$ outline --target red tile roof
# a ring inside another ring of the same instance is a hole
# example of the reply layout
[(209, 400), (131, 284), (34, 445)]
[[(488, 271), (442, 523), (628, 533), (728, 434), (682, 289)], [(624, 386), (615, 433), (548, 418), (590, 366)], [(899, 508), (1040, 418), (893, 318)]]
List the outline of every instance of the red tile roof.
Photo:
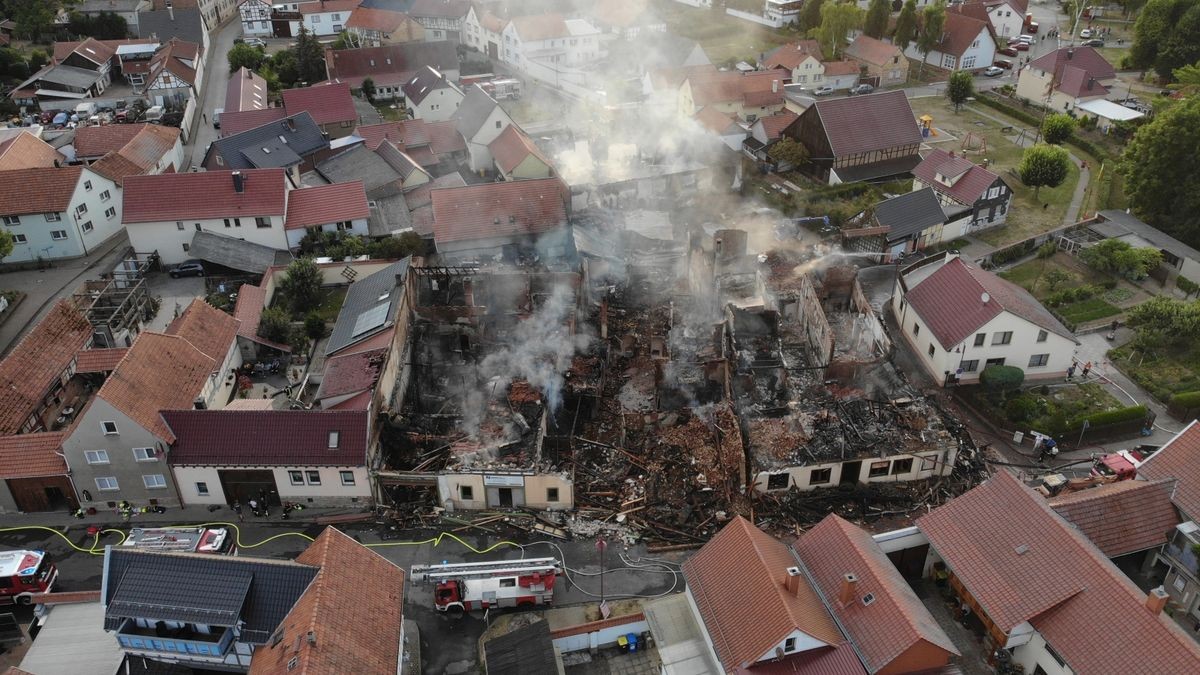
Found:
[(359, 6), (352, 11), (349, 19), (345, 24), (345, 28), (356, 28), (371, 31), (378, 31), (384, 33), (390, 33), (396, 30), (411, 20), (405, 13), (382, 8), (371, 8)]
[(1100, 83), (1097, 78), (1091, 75), (1084, 69), (1071, 65), (1067, 65), (1061, 71), (1060, 77), (1056, 79), (1056, 89), (1062, 93), (1077, 98), (1105, 97), (1109, 91), (1108, 87)]
[(358, 118), (354, 105), (349, 83), (327, 83), (298, 89), (284, 90), (281, 95), (286, 113), (289, 116), (308, 111), (317, 124), (333, 124), (343, 122), (355, 123)]
[(26, 434), (0, 436), (0, 479), (9, 479), (64, 475), (68, 475), (68, 468), (64, 459), (59, 453), (67, 432), (43, 432)]
[(880, 93), (836, 99), (819, 100), (806, 110), (806, 114), (817, 114), (824, 128), (834, 155), (838, 157), (908, 145), (919, 145), (922, 139), (907, 97), (903, 91), (896, 90)]
[[(146, 44), (158, 46), (159, 40), (151, 38), (143, 38), (116, 40), (96, 40), (92, 38), (87, 38), (86, 42), (97, 42), (114, 54), (118, 47), (126, 45), (141, 45)], [(52, 62), (59, 63), (77, 49), (84, 42), (70, 41), (60, 41), (53, 44)]]
[(76, 373), (105, 373), (114, 370), (116, 366), (124, 357), (128, 350), (127, 348), (98, 348), (79, 351), (76, 357)]
[(1192, 421), (1186, 428), (1167, 443), (1138, 469), (1139, 476), (1151, 479), (1165, 479), (1172, 478), (1177, 480), (1172, 500), (1185, 516), (1194, 520), (1200, 520), (1200, 422)]
[(257, 649), (249, 671), (250, 675), (319, 675), (347, 673), (395, 673), (400, 670), (405, 574), (404, 570), (332, 527), (328, 527), (295, 561), (302, 564), (319, 566), (320, 571), (277, 629), (282, 638), (272, 646), (264, 645)]
[[(1029, 64), (1029, 68), (1052, 73), (1056, 87), (1073, 96), (1079, 96), (1081, 87), (1085, 88), (1088, 81), (1093, 78), (1097, 80), (1109, 80), (1116, 76), (1112, 65), (1091, 47), (1063, 47), (1036, 59)], [(1072, 69), (1076, 72), (1066, 72)]]
[[(195, 410), (178, 408), (164, 410), (161, 417), (174, 435), (170, 459), (173, 465), (231, 465), (350, 466), (365, 466), (367, 446), (367, 413), (362, 411), (286, 410)], [(337, 448), (330, 448), (330, 432), (338, 432)]]
[(354, 134), (364, 139), (365, 146), (373, 151), (385, 140), (391, 142), (402, 149), (411, 146), (421, 146), (429, 143), (427, 132), (427, 124), (424, 120), (414, 119), (395, 122), (358, 126)]
[(357, 89), (366, 77), (371, 77), (377, 86), (399, 86), (408, 80), (420, 68), (427, 65), (444, 72), (457, 69), (457, 55), (452, 45), (444, 42), (414, 42), (366, 48), (338, 50), (327, 50), (325, 54), (328, 80), (345, 82)]
[(784, 129), (786, 128), (799, 117), (796, 113), (789, 110), (783, 110), (776, 114), (759, 118), (756, 124), (761, 124), (768, 140), (776, 140), (780, 138)]
[(0, 434), (17, 434), (25, 422), (37, 409), (50, 387), (70, 365), (75, 356), (92, 339), (92, 326), (68, 300), (64, 299), (54, 304), (47, 315), (22, 339), (0, 363)]
[(958, 12), (946, 11), (942, 40), (935, 50), (947, 54), (951, 54), (960, 58), (972, 45), (979, 38), (981, 33), (986, 33), (986, 39), (991, 39), (993, 30), (990, 21), (983, 20)]
[(300, 3), (298, 11), (302, 14), (312, 14), (330, 12), (350, 12), (360, 5), (362, 0), (322, 0), (319, 2), (304, 2)]
[(861, 72), (861, 67), (858, 62), (851, 60), (843, 60), (823, 63), (825, 77), (834, 77), (857, 74)]
[[(735, 127), (737, 126), (732, 116), (722, 112), (713, 106), (705, 106), (692, 117), (703, 127), (709, 131), (719, 135), (729, 131), (731, 126)], [(510, 129), (515, 128), (510, 125)]]
[[(873, 673), (886, 668), (911, 648), (925, 642), (942, 651), (943, 658), (920, 664), (906, 661), (904, 665), (912, 669), (941, 667), (959, 652), (869, 533), (835, 515), (829, 515), (796, 541), (794, 548), (812, 575), (816, 585), (849, 637), (858, 647), (867, 662), (868, 670)], [(857, 576), (854, 602), (844, 605), (839, 600), (844, 577), (848, 573)], [(859, 599), (868, 594), (874, 595), (874, 602), (864, 606)]]
[(991, 19), (988, 11), (988, 7), (982, 2), (966, 2), (961, 4), (948, 7), (946, 11), (965, 15), (971, 17), (980, 21), (990, 23)]
[(1162, 479), (1156, 481), (1126, 480), (1079, 491), (1050, 500), (1049, 504), (1057, 513), (1077, 527), (1109, 558), (1161, 546), (1167, 543), (1168, 535), (1181, 520), (1170, 500), (1176, 481), (1172, 479)]
[(905, 294), (908, 303), (929, 328), (943, 348), (953, 349), (1003, 311), (1007, 311), (1046, 330), (1075, 341), (1073, 334), (1034, 298), (1028, 291), (998, 276), (955, 257), (934, 272)]
[(777, 98), (782, 99), (784, 81), (791, 77), (778, 71), (762, 71), (744, 74), (736, 71), (728, 71), (706, 72), (702, 70), (689, 75), (687, 80), (691, 86), (693, 103), (698, 108), (710, 104), (737, 101), (742, 101), (750, 94), (775, 94)]
[(73, 144), (78, 158), (83, 159), (100, 157), (110, 152), (120, 150), (145, 128), (153, 125), (140, 124), (112, 124), (100, 126), (82, 126), (77, 128)]
[[(124, 223), (156, 222), (233, 217), (284, 216), (286, 203), (285, 170), (276, 168), (241, 170), (244, 177), (244, 192), (238, 194), (234, 189), (232, 171), (209, 171), (205, 172), (134, 176), (127, 178), (124, 187)], [(163, 195), (172, 195), (172, 199), (164, 199)]]
[(378, 380), (381, 367), (389, 349), (385, 347), (333, 357), (327, 360), (317, 396), (321, 400), (360, 392), (371, 389)]
[(457, 130), (455, 120), (437, 122), (425, 122), (425, 128), (429, 143), (429, 148), (433, 154), (440, 156), (456, 152), (466, 152), (466, 142)]
[(5, 171), (19, 169), (53, 167), (56, 163), (65, 164), (65, 156), (53, 147), (26, 131), (22, 131), (0, 143), (0, 170)]
[(142, 175), (146, 173), (141, 166), (115, 151), (109, 153), (89, 166), (90, 170), (112, 181), (119, 186), (123, 186), (126, 179), (131, 176)]
[[(935, 148), (911, 171), (915, 177), (938, 192), (947, 196), (961, 204), (969, 206), (985, 196), (987, 191), (1000, 176), (962, 157), (955, 157), (944, 150)], [(953, 184), (948, 186), (936, 178), (938, 173), (951, 178), (961, 175)]]
[(540, 41), (568, 37), (570, 33), (563, 15), (555, 13), (524, 15), (512, 18), (511, 23), (522, 42)]
[(682, 566), (683, 572), (719, 659), (727, 671), (756, 661), (793, 632), (798, 630), (832, 647), (843, 642), (843, 637), (818, 596), (803, 575), (796, 579), (798, 586), (796, 593), (789, 592), (784, 585), (790, 567), (796, 567), (796, 561), (787, 546), (759, 530), (741, 516), (737, 516)]
[(291, 348), (286, 345), (268, 340), (258, 335), (258, 330), (261, 320), (261, 316), (266, 304), (266, 290), (261, 286), (256, 286), (249, 284), (245, 284), (238, 288), (238, 297), (235, 305), (234, 318), (238, 320), (238, 335), (257, 343), (272, 347), (281, 351), (291, 353)]
[[(196, 81), (196, 72), (194, 67), (201, 49), (199, 44), (172, 38), (155, 54), (150, 63), (150, 73), (147, 78), (147, 82), (153, 82), (164, 71), (169, 72), (180, 80), (190, 85)], [(189, 65), (184, 61), (189, 61), (194, 65)]]
[(290, 192), (288, 199), (285, 229), (299, 229), (341, 222), (368, 218), (370, 214), (363, 182), (359, 180), (350, 182), (297, 189)]
[(220, 134), (222, 138), (233, 135), (271, 123), (281, 121), (287, 117), (286, 111), (282, 107), (245, 110), (237, 112), (222, 112), (220, 119), (221, 125)]
[(249, 110), (264, 109), (268, 104), (268, 87), (264, 79), (256, 73), (243, 66), (230, 76), (226, 91), (226, 95), (221, 123), (224, 127), (224, 115)]
[(529, 137), (515, 125), (509, 125), (488, 146), (496, 163), (503, 173), (509, 173), (518, 167), (525, 159), (531, 155), (547, 166), (553, 173), (553, 165), (541, 152)]
[(846, 49), (844, 53), (846, 57), (873, 65), (884, 65), (892, 63), (896, 58), (905, 59), (904, 55), (897, 46), (863, 34), (857, 37)]
[(148, 431), (169, 442), (174, 438), (160, 416), (162, 410), (190, 408), (217, 366), (216, 362), (183, 338), (160, 333), (143, 332), (97, 393), (97, 397), (104, 400)]
[(168, 325), (165, 333), (186, 339), (202, 353), (215, 361), (217, 367), (223, 364), (230, 349), (234, 344), (238, 330), (237, 320), (228, 314), (210, 305), (203, 298), (195, 298), (183, 312)]
[(1200, 646), (1167, 615), (1153, 614), (1144, 607), (1146, 596), (1088, 540), (1051, 510), (1046, 501), (1003, 469), (986, 482), (919, 519), (916, 523), (948, 566), (1002, 631), (1007, 632), (1028, 620), (1075, 673), (1190, 673), (1200, 671)]
[[(846, 640), (836, 647), (812, 650), (791, 655), (781, 659), (760, 663), (747, 668), (738, 668), (733, 671), (733, 675), (866, 675), (866, 672), (852, 644)], [(953, 675), (951, 672), (942, 675)]]
[[(67, 211), (83, 170), (82, 166), (65, 166), (58, 168), (35, 168), (6, 171), (0, 185), (0, 215), (17, 215), (47, 213), (59, 213)], [(37, 186), (37, 189), (29, 189), (29, 186)]]
[(434, 222), (433, 226), (435, 242), (449, 242), (524, 234), (539, 234), (565, 225), (567, 221), (566, 204), (570, 191), (559, 178), (542, 179), (483, 184), (433, 190), (431, 194)]
[(763, 65), (769, 68), (783, 67), (790, 70), (795, 68), (810, 56), (814, 57), (818, 62), (823, 60), (822, 51), (818, 40), (801, 40), (785, 44), (768, 53)]

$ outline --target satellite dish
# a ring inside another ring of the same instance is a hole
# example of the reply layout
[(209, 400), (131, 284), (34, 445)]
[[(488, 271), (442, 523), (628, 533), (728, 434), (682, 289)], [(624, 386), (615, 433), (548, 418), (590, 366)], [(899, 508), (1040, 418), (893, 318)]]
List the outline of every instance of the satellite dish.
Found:
[(982, 303), (986, 304), (989, 302), (990, 298), (989, 294), (987, 292), (983, 292), (980, 299)]

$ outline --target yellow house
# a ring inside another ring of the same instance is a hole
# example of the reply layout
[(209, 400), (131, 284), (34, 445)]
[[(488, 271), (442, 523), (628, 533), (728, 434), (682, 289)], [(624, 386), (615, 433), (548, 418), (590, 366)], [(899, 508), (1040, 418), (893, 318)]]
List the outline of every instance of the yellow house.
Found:
[(556, 174), (550, 162), (529, 138), (515, 125), (510, 124), (488, 147), (493, 157), (497, 169), (506, 181), (526, 179), (550, 178)]

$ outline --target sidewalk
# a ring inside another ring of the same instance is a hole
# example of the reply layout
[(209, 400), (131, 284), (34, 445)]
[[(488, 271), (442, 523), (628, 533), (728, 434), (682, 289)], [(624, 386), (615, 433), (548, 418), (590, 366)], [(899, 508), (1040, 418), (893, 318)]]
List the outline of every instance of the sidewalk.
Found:
[[(79, 528), (93, 525), (123, 529), (131, 527), (163, 527), (177, 525), (197, 525), (209, 523), (229, 523), (238, 524), (237, 516), (231, 508), (223, 505), (203, 506), (167, 507), (166, 513), (136, 513), (129, 522), (124, 522), (116, 510), (107, 508), (104, 501), (82, 505), (97, 507), (97, 514), (78, 518), (65, 511), (30, 513), (13, 513), (0, 515), (0, 529), (33, 526), (60, 528)], [(288, 513), (289, 519), (281, 519), (281, 508), (274, 507), (269, 517), (260, 518), (254, 516), (244, 509), (245, 525), (281, 524), (285, 523), (310, 525), (323, 518), (361, 514), (369, 517), (365, 522), (374, 523), (374, 517), (364, 511), (363, 507), (349, 508), (306, 508)]]

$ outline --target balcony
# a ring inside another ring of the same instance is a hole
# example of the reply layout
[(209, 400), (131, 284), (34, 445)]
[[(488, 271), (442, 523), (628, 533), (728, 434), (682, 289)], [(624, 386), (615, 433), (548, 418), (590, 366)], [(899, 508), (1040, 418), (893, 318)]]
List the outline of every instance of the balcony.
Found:
[(234, 632), (231, 628), (214, 626), (208, 633), (198, 632), (191, 624), (177, 629), (162, 629), (138, 626), (134, 620), (127, 619), (118, 631), (117, 638), (124, 649), (177, 655), (184, 658), (223, 659), (234, 640)]
[(1195, 540), (1200, 538), (1200, 527), (1194, 522), (1189, 521), (1178, 525), (1164, 552), (1180, 567), (1194, 578), (1200, 578), (1200, 557), (1195, 548), (1200, 542)]

